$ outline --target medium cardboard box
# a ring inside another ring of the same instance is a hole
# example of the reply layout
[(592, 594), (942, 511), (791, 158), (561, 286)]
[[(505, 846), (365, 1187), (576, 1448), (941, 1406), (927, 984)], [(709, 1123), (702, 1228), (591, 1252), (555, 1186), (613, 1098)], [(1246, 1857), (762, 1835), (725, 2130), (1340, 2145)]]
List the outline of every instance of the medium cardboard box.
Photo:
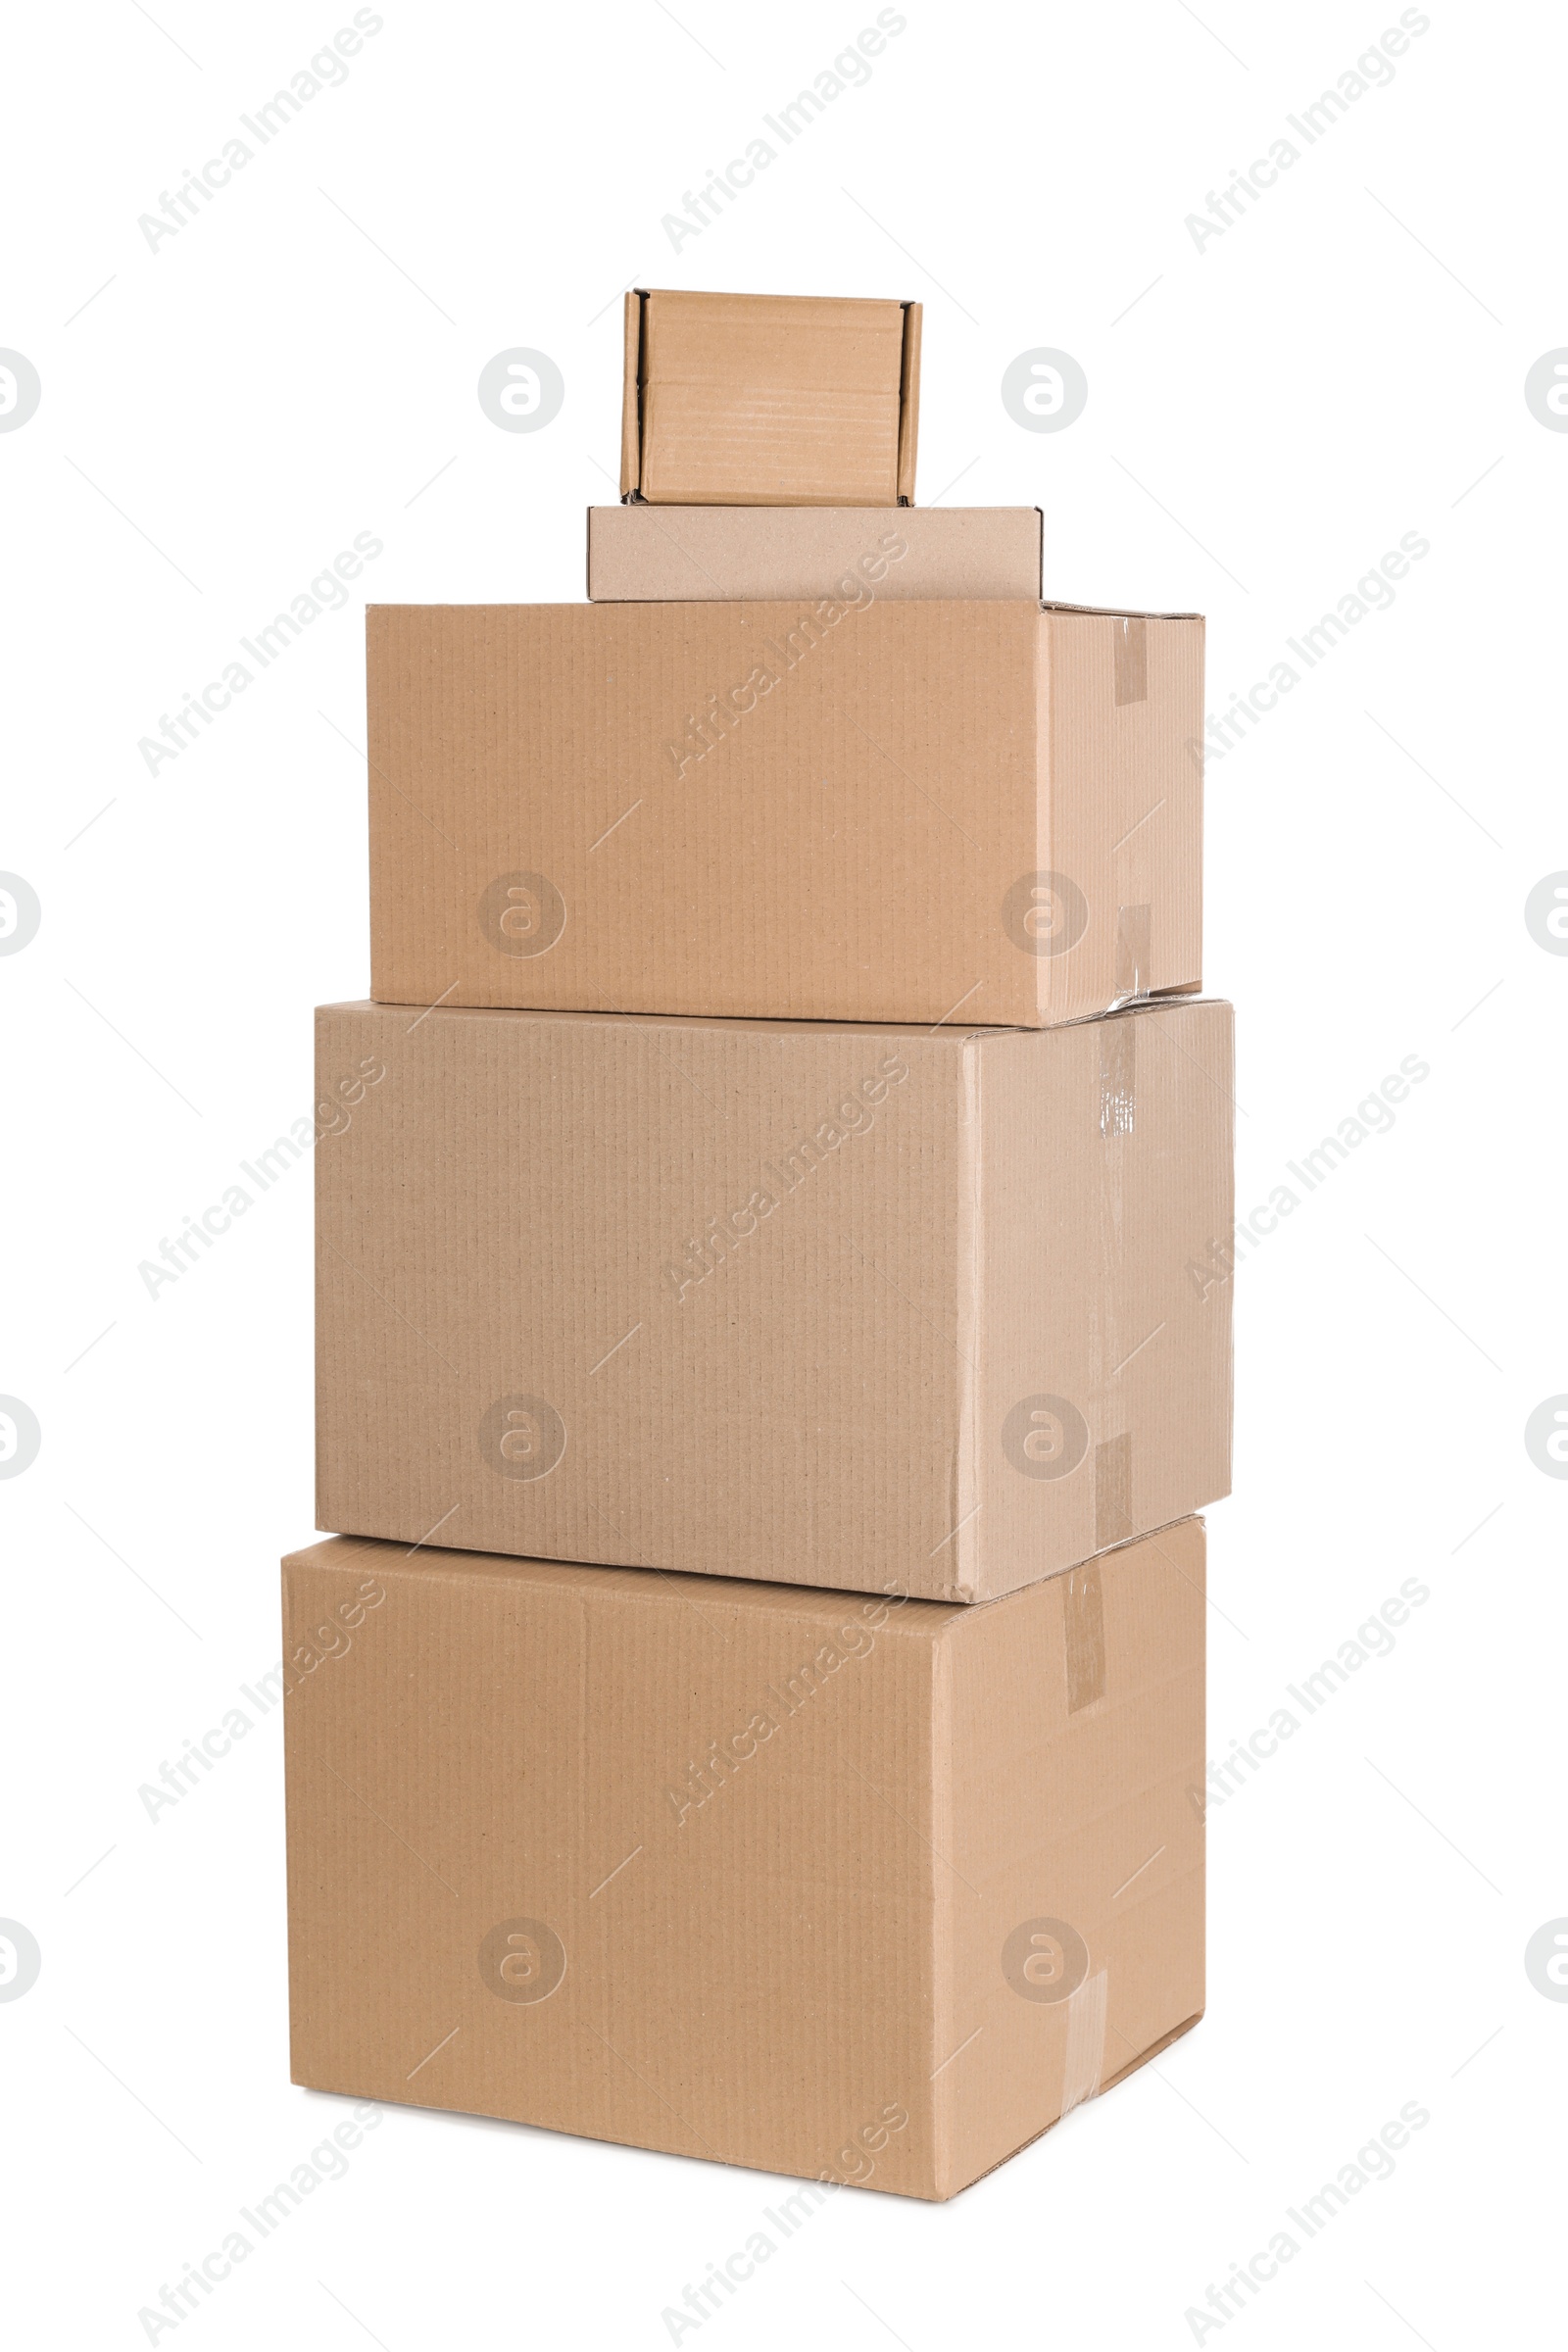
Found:
[(978, 1609), (353, 1544), (323, 1543), (283, 1562), (292, 2080), (318, 2090), (513, 2119), (556, 2131), (804, 2177), (821, 2186), (769, 2199), (759, 2227), (776, 2246), (843, 2182), (939, 2200), (954, 2195), (1198, 2021), (1203, 2000), (1203, 1532), (1192, 1519), (1078, 1571)]
[(949, 1017), (1038, 1027), (1200, 982), (1202, 620), (1115, 614), (1018, 601), (892, 601), (858, 569), (826, 600), (522, 607), (371, 607), (368, 612), (372, 993), (380, 1001), (934, 1024)]
[(913, 501), (916, 459), (921, 305), (895, 301), (760, 296), (637, 289), (625, 301), (621, 495), (659, 504), (886, 506)]
[(590, 602), (819, 600), (832, 597), (840, 580), (861, 581), (883, 599), (1040, 600), (1043, 593), (1043, 517), (1039, 508), (945, 509), (662, 507), (630, 504), (588, 509), (587, 592)]
[(1000, 1595), (1200, 1508), (1228, 1491), (1231, 1394), (1230, 1285), (1213, 1277), (1212, 1245), (1232, 1232), (1232, 1013), (1223, 1004), (1186, 1001), (1046, 1031), (906, 1029), (346, 1004), (318, 1013), (318, 1100), (344, 1107), (318, 1150), (318, 1525), (338, 1533), (515, 1554), (968, 1601)]

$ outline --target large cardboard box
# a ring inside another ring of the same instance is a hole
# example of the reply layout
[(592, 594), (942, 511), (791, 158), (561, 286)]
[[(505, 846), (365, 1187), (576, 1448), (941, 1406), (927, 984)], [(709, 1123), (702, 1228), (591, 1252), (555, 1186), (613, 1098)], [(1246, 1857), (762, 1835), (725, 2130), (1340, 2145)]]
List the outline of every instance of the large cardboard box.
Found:
[(623, 496), (660, 504), (804, 505), (889, 505), (913, 501), (916, 460), (921, 305), (888, 300), (760, 296), (637, 289), (625, 301), (621, 491)]
[(1202, 621), (1195, 617), (1110, 614), (1022, 601), (891, 601), (858, 568), (823, 600), (536, 607), (371, 607), (368, 614), (372, 994), (381, 1001), (934, 1024), (951, 1017), (1037, 1027), (1200, 982)]
[(588, 509), (587, 592), (590, 602), (830, 600), (845, 579), (892, 599), (1041, 600), (1043, 592), (1043, 516), (1039, 508), (806, 508), (664, 507), (627, 504)]
[(1203, 1538), (1194, 1520), (981, 1609), (331, 1542), (284, 1562), (289, 1923), (293, 2080), (319, 2090), (514, 2119), (557, 2131), (807, 2177), (824, 2186), (776, 2200), (760, 2226), (777, 2244), (842, 2181), (928, 2198), (952, 2196), (1195, 2023), (1203, 2006)]
[(1232, 1014), (1224, 1004), (1183, 1001), (1047, 1031), (881, 1028), (344, 1004), (318, 1013), (318, 1102), (343, 1106), (318, 1150), (318, 1525), (339, 1533), (509, 1553), (970, 1601), (1002, 1594), (1203, 1506), (1228, 1491), (1231, 1399), (1230, 1285), (1213, 1280), (1212, 1247), (1232, 1232)]

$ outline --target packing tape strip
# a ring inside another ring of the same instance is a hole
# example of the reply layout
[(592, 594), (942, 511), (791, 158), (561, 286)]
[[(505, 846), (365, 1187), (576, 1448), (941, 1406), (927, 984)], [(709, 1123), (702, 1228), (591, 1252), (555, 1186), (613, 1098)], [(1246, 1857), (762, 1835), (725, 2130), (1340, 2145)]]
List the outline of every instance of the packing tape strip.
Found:
[(1102, 1138), (1134, 1134), (1136, 1122), (1137, 1035), (1140, 1023), (1134, 1018), (1110, 1018), (1097, 1023), (1100, 1040), (1100, 1125)]
[(1104, 1697), (1106, 1675), (1103, 1602), (1101, 1569), (1093, 1560), (1070, 1571), (1065, 1586), (1065, 1649), (1068, 1713), (1073, 1714)]
[(1148, 977), (1152, 969), (1151, 944), (1152, 908), (1149, 903), (1119, 906), (1117, 912), (1117, 954), (1116, 998), (1119, 1004), (1139, 999), (1148, 994)]
[(1060, 2117), (1098, 2094), (1102, 2077), (1107, 2028), (1107, 1975), (1103, 1968), (1085, 1980), (1069, 1997)]
[(1096, 1446), (1094, 1463), (1096, 1550), (1128, 1541), (1136, 1532), (1132, 1511), (1132, 1477), (1133, 1461), (1131, 1433), (1125, 1433)]
[(1113, 617), (1114, 680), (1114, 700), (1118, 707), (1147, 700), (1147, 654), (1148, 620), (1143, 615), (1121, 615)]

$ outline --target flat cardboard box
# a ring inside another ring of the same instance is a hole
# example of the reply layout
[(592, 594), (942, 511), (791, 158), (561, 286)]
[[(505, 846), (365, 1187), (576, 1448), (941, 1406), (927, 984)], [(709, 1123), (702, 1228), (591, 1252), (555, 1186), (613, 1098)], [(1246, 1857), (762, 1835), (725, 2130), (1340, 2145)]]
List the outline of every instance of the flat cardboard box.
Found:
[(858, 570), (828, 600), (520, 607), (371, 607), (368, 612), (372, 993), (379, 1001), (930, 1024), (950, 1017), (1037, 1027), (1200, 983), (1202, 620), (1107, 613), (1021, 601), (889, 600)]
[(967, 1602), (994, 1597), (1203, 1507), (1228, 1491), (1231, 1396), (1230, 1285), (1213, 1280), (1212, 1246), (1232, 1232), (1232, 1013), (1220, 1003), (1183, 1001), (1055, 1029), (960, 1031), (340, 1005), (318, 1013), (318, 1099), (344, 1111), (318, 1149), (318, 1525), (342, 1535)]
[(625, 301), (621, 492), (624, 497), (658, 504), (769, 506), (909, 504), (913, 500), (916, 459), (921, 305), (895, 301), (761, 296), (636, 289)]
[(795, 1590), (331, 1541), (283, 1562), (292, 2080), (316, 2090), (514, 2120), (555, 2131), (795, 2176), (821, 2185), (770, 2198), (761, 2227), (775, 2247), (841, 2183), (943, 2200), (975, 2180), (1195, 2023), (1203, 2008), (1203, 1529), (1193, 1519), (1013, 1597), (971, 1611)]
[(590, 602), (814, 601), (832, 597), (841, 579), (862, 580), (880, 597), (906, 599), (1041, 600), (1043, 592), (1043, 517), (1039, 508), (947, 509), (662, 507), (630, 504), (589, 508), (587, 592)]

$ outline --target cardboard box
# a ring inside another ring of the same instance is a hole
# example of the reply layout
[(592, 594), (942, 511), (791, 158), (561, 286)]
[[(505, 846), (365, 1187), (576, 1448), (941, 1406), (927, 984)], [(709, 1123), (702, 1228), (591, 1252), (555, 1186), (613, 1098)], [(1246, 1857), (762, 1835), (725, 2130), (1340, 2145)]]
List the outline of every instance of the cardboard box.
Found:
[(1011, 1598), (972, 1611), (783, 1589), (331, 1542), (283, 1562), (292, 2080), (317, 2090), (501, 2117), (576, 2134), (804, 2177), (824, 2186), (772, 2199), (759, 2225), (776, 2246), (843, 2182), (941, 2200), (963, 2188), (1198, 2021), (1203, 1997), (1203, 1534), (1193, 1520)]
[(318, 1101), (342, 1112), (318, 1149), (318, 1525), (338, 1533), (517, 1554), (968, 1601), (996, 1596), (1204, 1506), (1229, 1487), (1230, 1293), (1210, 1253), (1232, 1231), (1231, 1010), (1220, 1003), (1183, 1002), (1047, 1031), (910, 1029), (339, 1005), (318, 1013)]
[[(830, 600), (536, 607), (373, 607), (368, 612), (372, 994), (381, 1001), (921, 1023), (953, 1017), (1038, 1027), (1134, 999), (1200, 982), (1202, 623), (1198, 617), (1116, 615), (1021, 601), (893, 601), (858, 567)], [(868, 537), (868, 562), (895, 559)]]
[(914, 498), (921, 307), (915, 303), (634, 290), (625, 297), (621, 495), (659, 504), (770, 506), (908, 504)]
[(831, 598), (840, 579), (859, 577), (886, 599), (1041, 600), (1043, 518), (1039, 508), (953, 509), (824, 507), (778, 509), (623, 505), (589, 508), (587, 594), (591, 602), (823, 600)]

